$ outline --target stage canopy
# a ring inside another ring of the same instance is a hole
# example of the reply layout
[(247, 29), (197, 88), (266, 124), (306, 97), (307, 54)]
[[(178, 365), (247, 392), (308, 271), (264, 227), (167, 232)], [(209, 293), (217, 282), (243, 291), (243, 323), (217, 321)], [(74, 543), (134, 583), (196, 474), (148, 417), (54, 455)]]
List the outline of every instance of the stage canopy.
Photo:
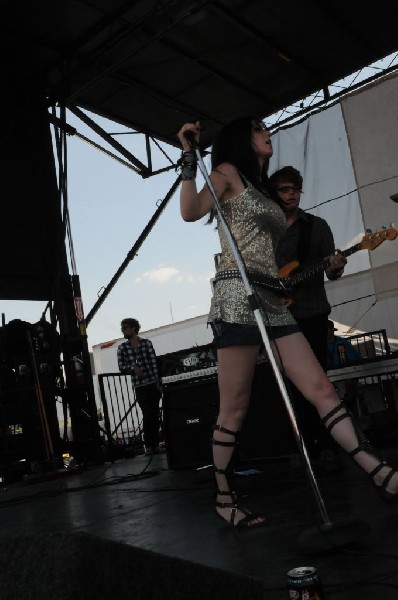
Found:
[(235, 117), (250, 114), (264, 118), (319, 90), (319, 103), (342, 91), (332, 87), (334, 82), (398, 49), (396, 21), (391, 2), (380, 0), (376, 5), (344, 1), (248, 0), (82, 0), (26, 2), (15, 0), (5, 2), (2, 8), (2, 29), (3, 60), (12, 65), (16, 76), (22, 78), (29, 73), (36, 73), (45, 83), (50, 104), (60, 102), (86, 109), (171, 144), (177, 144), (176, 132), (184, 121), (199, 117), (207, 123), (202, 142), (207, 146), (221, 126)]

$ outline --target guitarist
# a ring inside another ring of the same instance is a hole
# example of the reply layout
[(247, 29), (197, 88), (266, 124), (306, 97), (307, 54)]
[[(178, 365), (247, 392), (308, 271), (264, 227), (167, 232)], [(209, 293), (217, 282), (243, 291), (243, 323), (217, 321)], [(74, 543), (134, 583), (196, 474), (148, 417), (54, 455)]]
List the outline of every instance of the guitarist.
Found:
[[(273, 173), (269, 180), (272, 187), (286, 213), (287, 230), (279, 242), (276, 253), (276, 262), (281, 276), (289, 275), (289, 263), (297, 260), (303, 270), (320, 262), (329, 256), (329, 264), (324, 271), (320, 270), (309, 279), (303, 281), (293, 288), (289, 308), (322, 367), (327, 371), (327, 352), (328, 318), (331, 311), (324, 284), (324, 272), (329, 280), (336, 280), (342, 276), (347, 259), (335, 251), (333, 234), (327, 222), (323, 219), (305, 212), (300, 208), (303, 180), (301, 173), (292, 166), (286, 166)], [(323, 451), (332, 449), (332, 441), (325, 433), (317, 412), (312, 405), (305, 400), (297, 389), (292, 386), (293, 392), (292, 400), (299, 425), (310, 456), (314, 461), (326, 456), (333, 457), (332, 453)], [(300, 457), (292, 456), (291, 464), (293, 472), (299, 464)]]

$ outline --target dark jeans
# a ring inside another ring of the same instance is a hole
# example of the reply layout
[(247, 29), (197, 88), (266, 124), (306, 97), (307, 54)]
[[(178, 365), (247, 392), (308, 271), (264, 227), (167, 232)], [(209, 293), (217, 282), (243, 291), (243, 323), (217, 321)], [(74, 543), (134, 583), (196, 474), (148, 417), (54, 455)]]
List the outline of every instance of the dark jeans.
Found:
[(135, 388), (135, 393), (138, 404), (142, 412), (143, 418), (143, 427), (144, 443), (147, 448), (156, 448), (159, 444), (159, 438), (160, 416), (159, 406), (160, 402), (160, 393), (156, 383), (151, 384)]
[[(313, 405), (308, 402), (294, 385), (290, 384), (292, 392), (292, 401), (300, 430), (303, 436), (305, 444), (311, 458), (316, 458), (322, 450), (328, 449), (332, 449), (336, 446), (321, 421), (317, 411)], [(316, 357), (326, 373), (327, 355), (327, 343), (328, 315), (322, 315), (309, 318), (295, 318), (303, 334), (309, 343)]]

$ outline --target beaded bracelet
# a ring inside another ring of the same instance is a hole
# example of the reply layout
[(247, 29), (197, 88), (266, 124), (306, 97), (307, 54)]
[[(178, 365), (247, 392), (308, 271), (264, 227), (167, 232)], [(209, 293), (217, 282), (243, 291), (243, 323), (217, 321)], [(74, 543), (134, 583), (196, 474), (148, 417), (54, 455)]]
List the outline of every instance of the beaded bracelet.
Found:
[(185, 157), (194, 159), (195, 161), (196, 159), (196, 153), (192, 150), (184, 150), (183, 149), (181, 158), (183, 161)]

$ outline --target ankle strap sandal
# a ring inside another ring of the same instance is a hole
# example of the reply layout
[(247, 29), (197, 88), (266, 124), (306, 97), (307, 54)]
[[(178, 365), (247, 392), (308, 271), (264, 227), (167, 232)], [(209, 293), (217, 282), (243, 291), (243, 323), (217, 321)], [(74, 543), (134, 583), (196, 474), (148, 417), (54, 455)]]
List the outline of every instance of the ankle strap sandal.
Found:
[[(398, 493), (391, 493), (386, 489), (392, 478), (397, 472), (384, 461), (380, 460), (379, 464), (371, 471), (368, 474), (372, 481), (380, 497), (387, 502), (398, 501)], [(350, 417), (352, 416), (343, 405), (336, 407), (321, 419), (330, 433), (334, 426), (343, 419)], [(365, 437), (354, 450), (348, 452), (348, 455), (353, 459), (358, 453), (363, 452), (373, 455), (378, 460), (379, 460), (373, 448), (368, 440)], [(380, 472), (383, 468), (389, 468), (388, 472), (380, 484), (377, 484), (374, 479), (375, 475)], [(356, 432), (358, 437), (364, 437), (363, 433)], [(339, 411), (344, 411), (340, 415), (333, 418)], [(326, 426), (326, 422), (332, 418), (331, 422)], [(353, 425), (355, 429), (355, 424), (353, 421)]]
[[(225, 447), (235, 447), (239, 444), (236, 438), (238, 431), (233, 431), (226, 428), (218, 424), (213, 426), (213, 431), (219, 431), (226, 434), (234, 437), (233, 441), (218, 440), (213, 437), (211, 441), (213, 445)], [(227, 480), (227, 476), (232, 470), (228, 468), (229, 464), (228, 462), (228, 466), (224, 469), (219, 468), (213, 464), (213, 467), (215, 472), (225, 476)], [(217, 492), (221, 494), (223, 492)]]
[[(245, 528), (252, 528), (266, 525), (264, 517), (255, 514), (244, 508), (239, 507), (237, 501), (237, 496), (236, 492), (229, 490), (224, 490), (217, 487), (216, 492), (216, 509), (230, 509), (229, 520), (225, 518), (216, 510), (216, 515), (225, 522), (234, 527)], [(234, 440), (230, 441), (219, 440), (212, 438), (212, 444), (216, 446), (229, 447), (236, 447), (238, 443), (236, 439), (238, 432), (230, 430), (218, 424), (213, 427), (213, 431), (219, 431), (228, 435), (233, 436)], [(214, 472), (224, 476), (226, 484), (229, 488), (228, 475), (231, 471), (229, 464), (224, 468), (220, 468), (213, 464)], [(239, 513), (244, 516), (238, 519)], [(223, 497), (227, 497), (228, 501), (224, 501)]]
[(212, 439), (212, 444), (215, 445), (219, 445), (229, 447), (235, 446), (239, 443), (236, 439), (237, 435), (238, 435), (239, 431), (233, 431), (226, 428), (218, 424), (217, 424), (212, 427), (214, 431), (219, 431), (228, 435), (234, 436), (234, 440), (229, 442), (227, 441), (218, 440), (214, 439), (214, 436)]
[[(231, 508), (229, 522), (220, 514), (216, 510), (216, 515), (226, 523), (229, 523), (232, 527), (247, 528), (251, 528), (263, 526), (266, 524), (265, 518), (260, 515), (251, 512), (243, 507), (239, 507), (236, 501), (236, 496), (234, 492), (226, 492), (217, 490), (217, 495), (224, 495), (232, 497), (230, 502), (224, 502), (216, 501), (216, 507), (223, 509), (226, 508)], [(235, 523), (238, 513), (239, 512), (246, 515), (236, 522)]]
[[(379, 464), (371, 471), (367, 474), (372, 480), (372, 481), (379, 495), (384, 501), (389, 502), (398, 501), (398, 493), (391, 493), (386, 489), (393, 476), (398, 472), (388, 465), (385, 461), (381, 460)], [(374, 476), (384, 468), (388, 468), (390, 472), (388, 472), (379, 486), (374, 480)], [(352, 458), (360, 452), (370, 452), (367, 448), (361, 445), (360, 445), (348, 454), (352, 457)]]
[[(338, 405), (328, 413), (321, 419), (322, 422), (325, 426), (328, 432), (330, 433), (334, 426), (342, 420), (346, 418), (350, 418), (351, 416), (347, 409), (342, 405)], [(327, 421), (341, 410), (345, 411), (340, 415), (336, 417), (327, 425), (326, 424)]]

